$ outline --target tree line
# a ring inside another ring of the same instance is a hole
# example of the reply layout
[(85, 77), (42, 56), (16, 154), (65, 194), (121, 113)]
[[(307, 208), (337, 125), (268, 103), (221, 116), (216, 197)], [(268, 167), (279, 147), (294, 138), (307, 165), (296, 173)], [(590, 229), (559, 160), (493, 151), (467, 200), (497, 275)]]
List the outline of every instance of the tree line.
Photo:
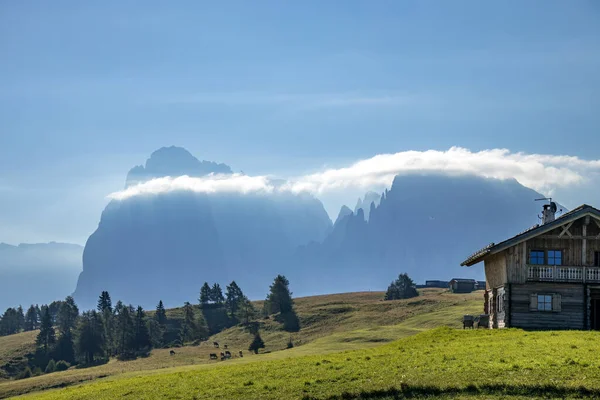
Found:
[[(224, 327), (239, 323), (251, 326), (259, 326), (250, 322), (259, 318), (260, 314), (236, 282), (232, 281), (226, 288), (225, 295), (217, 282), (211, 286), (206, 282), (202, 285), (197, 305), (186, 302), (182, 308), (172, 311), (174, 317), (169, 318), (163, 302), (159, 301), (154, 312), (149, 313), (140, 306), (126, 305), (120, 301), (113, 305), (110, 294), (105, 290), (99, 296), (96, 309), (81, 313), (73, 298), (69, 296), (63, 301), (55, 301), (47, 305), (31, 305), (25, 313), (21, 306), (7, 309), (0, 318), (0, 335), (9, 335), (24, 331), (39, 330), (36, 339), (36, 352), (30, 363), (33, 370), (51, 372), (77, 364), (85, 366), (107, 361), (111, 357), (130, 359), (147, 354), (152, 348), (178, 346), (207, 339), (211, 332), (210, 324), (215, 315), (222, 315), (226, 320)], [(262, 312), (265, 317), (276, 314), (276, 319), (282, 323), (285, 330), (296, 331), (301, 327), (295, 313), (288, 280), (279, 274), (270, 287)], [(254, 338), (248, 349), (256, 352), (265, 346), (257, 327), (253, 329)], [(24, 371), (23, 377), (32, 376), (32, 371)]]

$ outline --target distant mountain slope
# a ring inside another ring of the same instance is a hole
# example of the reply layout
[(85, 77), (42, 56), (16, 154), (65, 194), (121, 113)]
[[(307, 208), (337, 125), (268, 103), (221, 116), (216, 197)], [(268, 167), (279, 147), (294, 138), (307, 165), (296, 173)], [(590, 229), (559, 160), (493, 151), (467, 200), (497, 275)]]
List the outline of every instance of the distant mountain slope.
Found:
[(37, 244), (21, 244), (17, 246), (0, 243), (0, 313), (8, 307), (14, 307), (21, 305), (25, 308), (32, 304), (41, 304), (62, 299), (72, 293), (77, 277), (82, 269), (82, 259), (83, 247), (78, 245), (52, 242)]
[[(420, 176), (397, 176), (390, 190), (385, 193), (380, 205), (372, 210), (369, 220), (365, 220), (363, 209), (359, 208), (357, 213), (338, 219), (331, 233), (323, 243), (305, 246), (299, 250), (295, 267), (289, 278), (305, 291), (298, 294), (321, 293), (329, 291), (382, 290), (399, 272), (407, 272), (415, 281), (422, 282), (427, 279), (449, 279), (453, 277), (470, 277), (480, 279), (484, 277), (483, 267), (464, 268), (458, 265), (467, 256), (490, 242), (503, 240), (537, 223), (537, 215), (541, 209), (541, 204), (532, 201), (542, 195), (512, 180), (504, 181), (474, 177)], [(301, 274), (308, 266), (319, 271), (319, 280)]]
[[(268, 284), (276, 274), (288, 265), (288, 260), (298, 246), (313, 241), (322, 241), (331, 227), (331, 222), (320, 201), (311, 196), (286, 194), (204, 194), (185, 191), (179, 191), (157, 195), (136, 196), (120, 201), (112, 201), (103, 212), (98, 228), (87, 241), (83, 257), (83, 271), (78, 281), (75, 298), (84, 308), (93, 307), (100, 292), (107, 289), (113, 298), (153, 308), (161, 298), (167, 306), (177, 306), (186, 301), (196, 301), (203, 281), (218, 282), (223, 285), (235, 279), (251, 297), (259, 298), (265, 295)], [(195, 170), (197, 174), (220, 173), (230, 167), (204, 161), (190, 160), (188, 151), (176, 148), (163, 148), (152, 155), (146, 166), (150, 163), (153, 177), (169, 174), (178, 166), (178, 173), (190, 174), (195, 167), (202, 164), (203, 170)], [(168, 161), (159, 163), (149, 162), (156, 156)]]

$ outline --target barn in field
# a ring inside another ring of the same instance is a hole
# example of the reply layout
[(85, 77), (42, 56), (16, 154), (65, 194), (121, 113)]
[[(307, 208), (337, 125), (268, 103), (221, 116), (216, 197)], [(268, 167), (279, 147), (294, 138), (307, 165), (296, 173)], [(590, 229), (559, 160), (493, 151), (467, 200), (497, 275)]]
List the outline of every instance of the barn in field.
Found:
[(600, 330), (600, 210), (588, 205), (583, 205), (556, 218), (557, 205), (551, 202), (543, 207), (541, 223), (500, 243), (491, 244), (468, 257), (461, 265), (469, 267), (483, 262), (486, 276), (486, 289), (484, 299), (485, 312), (490, 316), (489, 328), (517, 327), (527, 329), (591, 329)]
[(456, 293), (469, 293), (477, 289), (477, 281), (473, 279), (454, 278), (449, 282), (448, 286), (451, 292)]

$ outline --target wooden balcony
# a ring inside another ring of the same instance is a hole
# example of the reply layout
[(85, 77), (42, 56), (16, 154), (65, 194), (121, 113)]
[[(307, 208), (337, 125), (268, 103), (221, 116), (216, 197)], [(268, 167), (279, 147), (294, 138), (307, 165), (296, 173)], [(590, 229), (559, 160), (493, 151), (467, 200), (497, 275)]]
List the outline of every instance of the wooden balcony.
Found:
[(565, 266), (533, 265), (528, 265), (528, 280), (531, 281), (567, 282), (579, 282), (600, 283), (600, 267)]

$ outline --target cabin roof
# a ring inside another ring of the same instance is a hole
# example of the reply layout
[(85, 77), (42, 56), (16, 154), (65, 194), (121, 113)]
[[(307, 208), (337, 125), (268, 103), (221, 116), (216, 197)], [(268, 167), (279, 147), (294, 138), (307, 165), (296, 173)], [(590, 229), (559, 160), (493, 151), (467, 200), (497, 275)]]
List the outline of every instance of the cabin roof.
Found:
[(537, 224), (526, 230), (510, 238), (499, 243), (492, 243), (474, 253), (461, 263), (461, 266), (471, 266), (480, 262), (489, 256), (497, 253), (522, 242), (552, 230), (558, 227), (587, 215), (591, 215), (600, 220), (600, 210), (586, 204), (580, 206), (562, 215), (551, 222), (541, 225)]

